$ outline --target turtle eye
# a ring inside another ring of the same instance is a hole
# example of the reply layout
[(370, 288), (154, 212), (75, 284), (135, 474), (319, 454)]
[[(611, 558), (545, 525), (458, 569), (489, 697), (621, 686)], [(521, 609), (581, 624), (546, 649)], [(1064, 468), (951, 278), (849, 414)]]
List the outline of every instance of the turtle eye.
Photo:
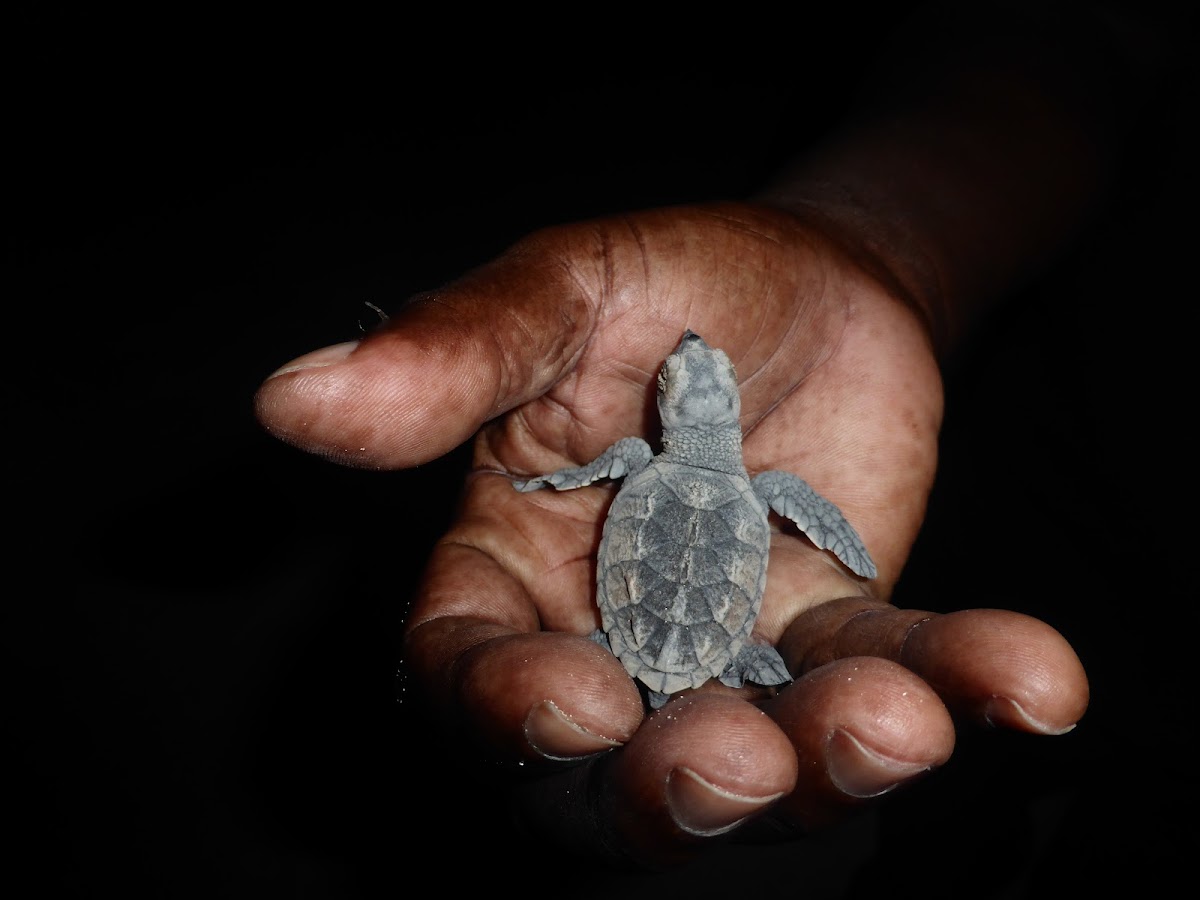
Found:
[(677, 359), (673, 356), (669, 356), (665, 361), (659, 372), (657, 384), (659, 393), (665, 393), (669, 382), (678, 363)]

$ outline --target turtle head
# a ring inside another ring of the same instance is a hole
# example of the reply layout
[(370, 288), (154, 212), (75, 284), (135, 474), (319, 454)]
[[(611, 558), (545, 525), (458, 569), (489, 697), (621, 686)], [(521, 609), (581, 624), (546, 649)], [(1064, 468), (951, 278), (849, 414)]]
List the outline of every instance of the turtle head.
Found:
[(688, 330), (675, 350), (664, 362), (658, 377), (658, 408), (664, 429), (726, 425), (739, 423), (740, 401), (735, 370), (730, 360), (722, 350), (712, 348), (698, 335)]

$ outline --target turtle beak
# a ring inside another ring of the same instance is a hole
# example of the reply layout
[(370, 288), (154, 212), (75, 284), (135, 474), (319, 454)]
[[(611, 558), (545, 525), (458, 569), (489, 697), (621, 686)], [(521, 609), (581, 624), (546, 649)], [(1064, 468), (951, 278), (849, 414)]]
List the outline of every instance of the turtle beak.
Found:
[(710, 349), (706, 342), (700, 336), (689, 329), (686, 329), (682, 339), (675, 352), (693, 349), (706, 350)]

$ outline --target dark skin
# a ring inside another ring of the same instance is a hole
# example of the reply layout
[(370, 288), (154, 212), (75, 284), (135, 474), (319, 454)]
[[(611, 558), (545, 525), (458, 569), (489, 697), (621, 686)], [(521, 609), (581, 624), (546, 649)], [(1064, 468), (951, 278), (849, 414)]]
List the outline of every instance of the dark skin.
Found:
[[(991, 301), (1069, 240), (1096, 199), (1109, 160), (1096, 105), (1072, 92), (1086, 65), (1043, 67), (988, 58), (935, 83), (956, 87), (924, 93), (925, 83), (859, 117), (751, 202), (654, 209), (535, 232), (497, 259), (404, 307), (359, 343), (326, 348), (291, 362), (265, 383), (257, 396), (259, 419), (279, 438), (342, 464), (387, 469), (420, 466), (474, 437), (474, 457), (456, 521), (434, 550), (404, 634), (406, 662), (435, 706), (494, 758), (523, 761), (535, 776), (517, 797), (517, 810), (534, 835), (601, 857), (658, 866), (680, 863), (728, 835), (798, 835), (842, 819), (888, 791), (926, 775), (950, 759), (958, 724), (1054, 735), (1073, 729), (1088, 707), (1088, 679), (1073, 649), (1052, 626), (1016, 611), (968, 608), (948, 615), (893, 607), (889, 601), (922, 523), (935, 474), (943, 401), (940, 360)], [(755, 633), (779, 648), (796, 680), (778, 691), (708, 684), (648, 715), (635, 684), (612, 655), (585, 637), (599, 625), (594, 583), (599, 530), (616, 485), (518, 494), (510, 481), (586, 462), (622, 436), (658, 437), (653, 391), (659, 366), (688, 327), (729, 353), (740, 379), (745, 462), (751, 473), (780, 468), (799, 474), (843, 511), (875, 558), (879, 577), (866, 582), (775, 520), (766, 592)]]
[[(871, 796), (945, 763), (955, 746), (952, 717), (1054, 734), (1071, 728), (1087, 706), (1087, 679), (1071, 647), (1049, 626), (1014, 612), (975, 610), (940, 616), (892, 607), (886, 602), (916, 537), (934, 475), (943, 390), (923, 321), (825, 238), (786, 213), (757, 206), (719, 206), (658, 211), (537, 234), (496, 263), (407, 308), (336, 365), (295, 371), (271, 381), (260, 396), (262, 417), (288, 439), (337, 459), (392, 469), (436, 458), (479, 429), (458, 522), (436, 547), (406, 629), (406, 660), (432, 698), (503, 757), (580, 757), (617, 748), (605, 775), (622, 821), (611, 825), (637, 858), (670, 858), (703, 842), (670, 818), (671, 772), (690, 771), (712, 787), (684, 792), (682, 819), (694, 831), (715, 831), (771, 806), (774, 816), (804, 827), (837, 819)], [(638, 690), (615, 657), (585, 638), (598, 624), (594, 587), (594, 557), (612, 488), (519, 494), (509, 479), (588, 460), (621, 436), (645, 432), (658, 364), (685, 328), (718, 336), (741, 376), (745, 459), (750, 472), (781, 468), (801, 473), (854, 523), (878, 565), (878, 578), (862, 582), (790, 528), (773, 536), (767, 589), (755, 633), (778, 646), (798, 680), (774, 697), (711, 683), (646, 718)], [(729, 303), (729, 297), (769, 298), (754, 304)], [(427, 414), (459, 409), (462, 418)]]

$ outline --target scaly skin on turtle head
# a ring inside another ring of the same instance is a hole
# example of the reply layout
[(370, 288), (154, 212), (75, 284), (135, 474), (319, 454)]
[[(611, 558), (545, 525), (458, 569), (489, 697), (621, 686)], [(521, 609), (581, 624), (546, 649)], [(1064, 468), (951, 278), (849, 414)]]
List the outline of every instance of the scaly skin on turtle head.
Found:
[(663, 429), (670, 430), (685, 428), (709, 428), (738, 424), (740, 412), (740, 400), (734, 367), (724, 351), (712, 348), (698, 335), (688, 329), (676, 350), (665, 360), (658, 377), (658, 406)]

